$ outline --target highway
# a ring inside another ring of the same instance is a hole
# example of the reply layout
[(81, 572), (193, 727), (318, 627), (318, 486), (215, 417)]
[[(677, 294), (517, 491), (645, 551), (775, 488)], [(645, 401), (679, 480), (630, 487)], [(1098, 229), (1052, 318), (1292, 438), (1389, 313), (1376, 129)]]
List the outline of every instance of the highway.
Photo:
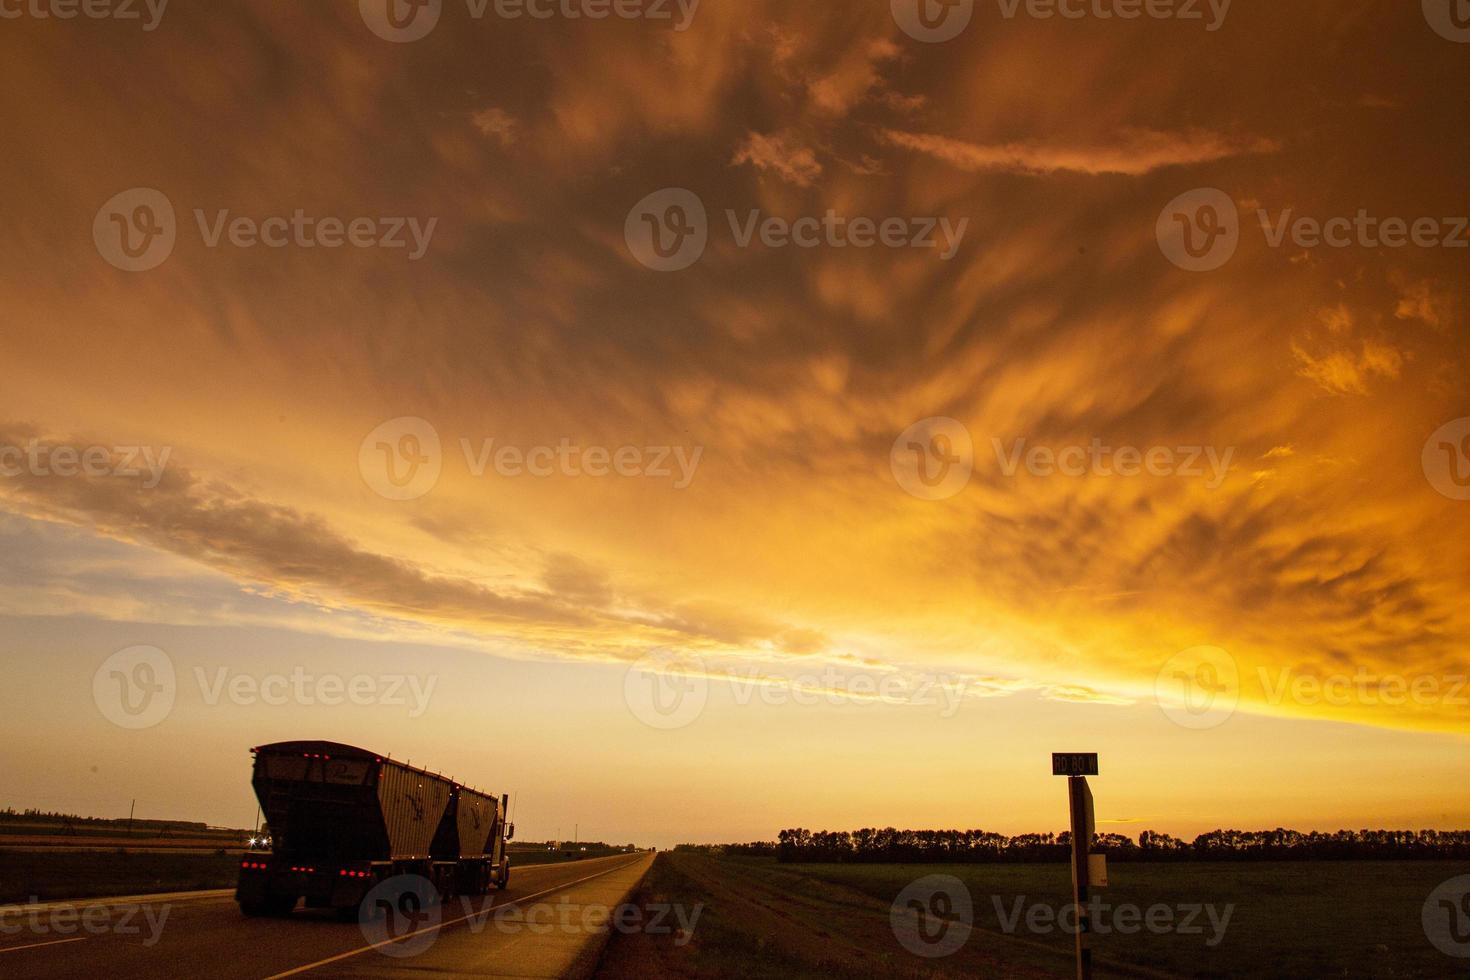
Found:
[(653, 862), (651, 853), (515, 868), (508, 890), (473, 899), (457, 899), (439, 908), (437, 925), (432, 919), (396, 941), (367, 935), (356, 922), (341, 923), (330, 914), (299, 910), (288, 919), (247, 919), (241, 915), (229, 890), (138, 899), (58, 903), (23, 914), (9, 907), (0, 911), (0, 977), (44, 980), (96, 976), (125, 980), (176, 976), (283, 980), (287, 977), (375, 977), (552, 977), (585, 975), (595, 963), (608, 912), (628, 895)]

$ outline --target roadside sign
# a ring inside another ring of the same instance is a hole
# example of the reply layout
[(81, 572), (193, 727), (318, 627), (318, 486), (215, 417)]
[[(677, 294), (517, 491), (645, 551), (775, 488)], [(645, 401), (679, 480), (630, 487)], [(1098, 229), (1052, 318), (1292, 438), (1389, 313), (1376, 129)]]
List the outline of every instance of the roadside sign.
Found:
[(1105, 854), (1088, 854), (1088, 883), (1090, 888), (1102, 888), (1108, 886), (1107, 858)]
[(1098, 753), (1052, 753), (1053, 776), (1094, 776), (1098, 775)]
[(1093, 797), (1086, 777), (1098, 775), (1098, 755), (1094, 753), (1053, 753), (1053, 775), (1067, 776), (1071, 834), (1073, 902), (1077, 917), (1075, 948), (1078, 980), (1092, 980), (1091, 956), (1092, 928), (1088, 911), (1089, 888), (1107, 885), (1105, 856), (1089, 854), (1095, 831), (1095, 822)]
[(1082, 818), (1083, 824), (1083, 840), (1089, 849), (1096, 834), (1095, 823), (1095, 813), (1093, 796), (1089, 785), (1083, 780), (1080, 787), (1080, 793), (1083, 810)]

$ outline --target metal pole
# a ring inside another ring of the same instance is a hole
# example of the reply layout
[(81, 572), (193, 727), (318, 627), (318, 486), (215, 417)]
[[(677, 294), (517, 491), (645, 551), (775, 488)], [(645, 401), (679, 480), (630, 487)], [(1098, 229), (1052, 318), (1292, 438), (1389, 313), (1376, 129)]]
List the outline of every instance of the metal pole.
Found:
[(1075, 943), (1078, 980), (1091, 980), (1092, 975), (1089, 915), (1087, 909), (1089, 885), (1088, 870), (1088, 855), (1091, 836), (1087, 818), (1087, 802), (1088, 790), (1085, 777), (1073, 776), (1068, 778), (1071, 820), (1074, 897), (1077, 929)]

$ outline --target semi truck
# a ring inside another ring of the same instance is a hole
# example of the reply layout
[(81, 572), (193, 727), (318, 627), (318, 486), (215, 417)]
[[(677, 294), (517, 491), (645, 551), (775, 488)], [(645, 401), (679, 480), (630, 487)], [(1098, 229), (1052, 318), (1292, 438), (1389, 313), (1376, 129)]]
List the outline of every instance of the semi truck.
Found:
[(306, 907), (354, 912), (374, 886), (396, 876), (413, 875), (428, 880), (439, 898), (482, 895), (508, 886), (510, 867), (505, 845), (514, 835), (514, 826), (507, 823), (507, 794), (495, 797), (443, 776), (360, 748), (327, 741), (291, 741), (253, 747), (253, 787), (270, 832), (270, 852), (248, 852), (242, 860), (236, 900), (246, 916), (289, 915), (303, 899)]

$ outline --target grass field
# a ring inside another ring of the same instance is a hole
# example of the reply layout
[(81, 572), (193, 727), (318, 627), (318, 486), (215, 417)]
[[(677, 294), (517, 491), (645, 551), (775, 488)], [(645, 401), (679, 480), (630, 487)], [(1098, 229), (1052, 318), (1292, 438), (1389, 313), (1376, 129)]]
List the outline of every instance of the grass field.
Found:
[[(1051, 914), (1070, 901), (1070, 874), (1066, 865), (780, 865), (772, 860), (715, 858), (677, 853), (661, 855), (649, 882), (675, 901), (707, 903), (695, 942), (679, 950), (644, 937), (616, 937), (605, 962), (607, 978), (691, 975), (683, 967), (696, 967), (700, 975), (739, 977), (741, 958), (754, 956), (781, 964), (768, 975), (817, 976), (847, 975), (853, 960), (849, 945), (865, 944), (868, 959), (851, 972), (888, 976), (996, 976), (986, 957), (1000, 960), (1002, 975), (1070, 975), (1072, 936), (1048, 921)], [(1439, 882), (1470, 871), (1462, 862), (1306, 862), (1255, 864), (1114, 864), (1110, 869), (1111, 886), (1100, 893), (1112, 923), (1134, 924), (1118, 914), (1125, 905), (1139, 908), (1136, 934), (1096, 934), (1097, 975), (1162, 975), (1182, 977), (1443, 977), (1467, 975), (1466, 961), (1452, 959), (1429, 944), (1421, 925), (1422, 904)], [(961, 951), (943, 959), (921, 960), (901, 948), (888, 925), (887, 910), (906, 885), (927, 875), (950, 875), (962, 881), (973, 898), (975, 929)], [(780, 908), (781, 914), (766, 922), (759, 909)], [(1154, 929), (1144, 927), (1149, 909), (1157, 906)], [(1195, 906), (1201, 907), (1187, 928), (1179, 929)], [(1020, 908), (1021, 916), (1008, 933), (1005, 924)], [(1028, 929), (1028, 912), (1039, 927)]]
[(569, 852), (561, 851), (549, 851), (543, 848), (522, 850), (509, 850), (508, 855), (513, 866), (551, 864), (608, 856), (626, 852), (609, 848), (589, 848), (586, 852), (578, 851)]
[(236, 883), (240, 859), (238, 855), (92, 852), (55, 852), (51, 853), (0, 851), (0, 903), (24, 902), (34, 896), (47, 901), (152, 893), (232, 888)]

